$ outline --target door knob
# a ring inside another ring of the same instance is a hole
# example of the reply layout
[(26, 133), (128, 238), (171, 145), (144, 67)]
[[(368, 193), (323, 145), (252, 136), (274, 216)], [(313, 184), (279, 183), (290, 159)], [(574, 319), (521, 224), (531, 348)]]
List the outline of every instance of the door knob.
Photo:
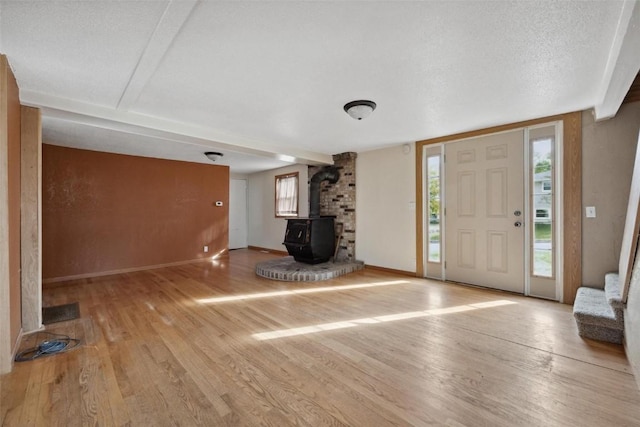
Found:
[(517, 220), (514, 224), (514, 226), (518, 228), (522, 226), (522, 222), (518, 221)]
[(514, 212), (514, 216), (519, 217), (521, 215), (521, 211), (519, 210), (515, 210)]

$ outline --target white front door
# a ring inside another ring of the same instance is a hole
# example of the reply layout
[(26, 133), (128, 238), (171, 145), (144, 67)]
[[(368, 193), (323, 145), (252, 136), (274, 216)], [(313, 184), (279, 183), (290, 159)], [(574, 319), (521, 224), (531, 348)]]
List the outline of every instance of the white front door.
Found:
[(524, 293), (524, 230), (526, 222), (524, 215), (524, 129), (468, 139), (450, 143), (445, 145), (445, 227), (446, 243), (445, 272), (446, 280), (483, 286), (520, 293)]
[(229, 249), (247, 248), (247, 242), (247, 181), (242, 179), (230, 179), (229, 208)]

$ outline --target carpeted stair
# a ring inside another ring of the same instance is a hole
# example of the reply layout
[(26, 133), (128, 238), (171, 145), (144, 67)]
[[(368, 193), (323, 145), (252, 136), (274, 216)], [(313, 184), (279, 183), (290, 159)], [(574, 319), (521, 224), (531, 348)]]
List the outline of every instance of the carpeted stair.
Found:
[(579, 288), (574, 302), (573, 313), (577, 323), (580, 337), (619, 344), (623, 342), (624, 326), (623, 305), (619, 282), (619, 277), (617, 273), (606, 273), (604, 290), (586, 287)]

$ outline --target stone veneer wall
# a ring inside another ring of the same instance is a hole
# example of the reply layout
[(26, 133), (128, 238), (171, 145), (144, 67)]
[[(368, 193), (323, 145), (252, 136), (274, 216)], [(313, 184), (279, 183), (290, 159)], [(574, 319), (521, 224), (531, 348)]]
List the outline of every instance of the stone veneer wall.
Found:
[[(357, 153), (353, 152), (347, 152), (345, 153), (333, 155), (334, 165), (340, 172), (340, 177), (337, 183), (331, 184), (327, 181), (321, 182), (320, 205), (320, 216), (328, 216), (332, 215), (336, 217), (336, 222), (344, 224), (340, 250), (337, 257), (338, 260), (343, 260), (352, 262), (356, 260), (355, 245), (356, 216), (355, 213), (356, 195), (355, 170)], [(321, 170), (322, 166), (309, 166), (309, 180), (317, 172)]]

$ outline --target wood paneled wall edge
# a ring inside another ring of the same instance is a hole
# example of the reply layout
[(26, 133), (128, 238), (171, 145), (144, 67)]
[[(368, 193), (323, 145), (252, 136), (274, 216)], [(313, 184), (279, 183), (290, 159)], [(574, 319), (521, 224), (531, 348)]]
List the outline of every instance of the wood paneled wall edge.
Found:
[(6, 56), (0, 54), (0, 374), (11, 371), (13, 359), (12, 354), (15, 349), (15, 344), (21, 332), (20, 243), (20, 200), (21, 196), (20, 183), (20, 164), (21, 150), (20, 146), (21, 116), (18, 86)]
[(563, 168), (564, 194), (563, 209), (564, 215), (563, 222), (564, 229), (563, 242), (564, 276), (563, 303), (573, 304), (577, 290), (582, 284), (582, 116), (580, 111), (563, 115)]
[(28, 332), (40, 329), (42, 325), (42, 217), (41, 213), (42, 197), (42, 180), (41, 143), (42, 139), (41, 124), (41, 112), (38, 108), (22, 106), (21, 111), (21, 267), (22, 327), (24, 331)]

